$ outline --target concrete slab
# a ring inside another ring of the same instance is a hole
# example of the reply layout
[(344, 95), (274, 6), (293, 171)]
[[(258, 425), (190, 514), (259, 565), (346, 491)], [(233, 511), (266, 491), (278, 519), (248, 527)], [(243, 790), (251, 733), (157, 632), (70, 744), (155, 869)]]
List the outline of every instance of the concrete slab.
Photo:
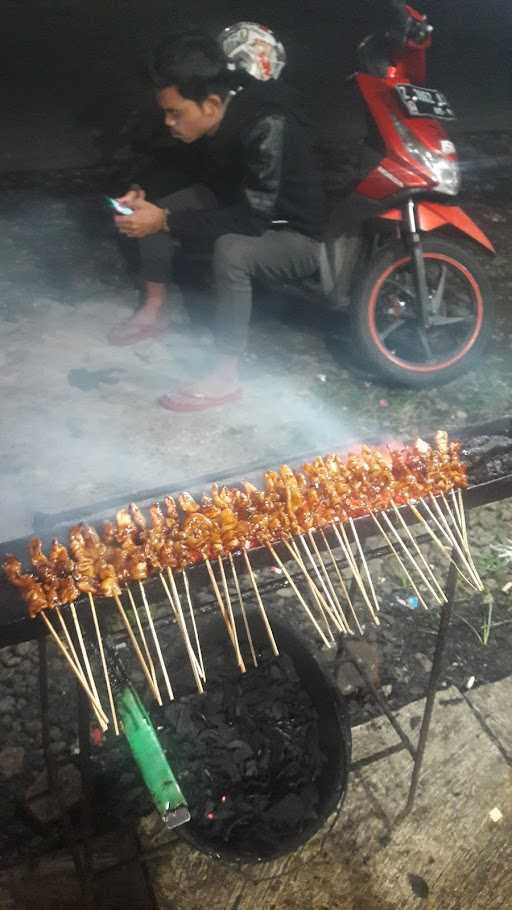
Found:
[(466, 698), (502, 749), (508, 759), (512, 764), (512, 676), (496, 683), (483, 686), (474, 691), (467, 692)]
[[(440, 910), (504, 910), (512, 905), (512, 874), (509, 870), (512, 857), (512, 775), (499, 750), (481, 727), (474, 713), (455, 688), (441, 693), (433, 721), (431, 743), (427, 753), (416, 810), (395, 828), (393, 822), (407, 795), (411, 761), (403, 751), (354, 773), (345, 808), (301, 851), (281, 861), (234, 870), (201, 856), (179, 842), (168, 847), (149, 866), (160, 910), (198, 910), (206, 905), (213, 910), (303, 910), (342, 910), (412, 910), (418, 906)], [(396, 736), (387, 722), (381, 719), (354, 730), (354, 755), (356, 759), (396, 742)], [(423, 701), (404, 707), (399, 717), (415, 739)], [(489, 820), (489, 811), (497, 805), (504, 816), (498, 825)]]

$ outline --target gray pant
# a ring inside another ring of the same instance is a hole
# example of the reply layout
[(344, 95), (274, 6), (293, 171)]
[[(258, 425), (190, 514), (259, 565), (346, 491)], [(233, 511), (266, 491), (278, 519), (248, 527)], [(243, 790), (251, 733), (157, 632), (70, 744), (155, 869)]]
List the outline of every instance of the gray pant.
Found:
[[(211, 252), (216, 296), (215, 331), (218, 349), (224, 354), (241, 355), (246, 347), (252, 307), (252, 283), (254, 279), (273, 285), (282, 282), (299, 281), (314, 274), (319, 266), (320, 243), (290, 229), (267, 230), (261, 237), (238, 234), (226, 234), (217, 239)], [(164, 283), (172, 281), (174, 256), (180, 245), (168, 233), (158, 233), (139, 240), (141, 257), (141, 276), (143, 280)], [(158, 204), (169, 209), (172, 229), (172, 210), (217, 208), (217, 199), (206, 187), (194, 186), (159, 199)]]

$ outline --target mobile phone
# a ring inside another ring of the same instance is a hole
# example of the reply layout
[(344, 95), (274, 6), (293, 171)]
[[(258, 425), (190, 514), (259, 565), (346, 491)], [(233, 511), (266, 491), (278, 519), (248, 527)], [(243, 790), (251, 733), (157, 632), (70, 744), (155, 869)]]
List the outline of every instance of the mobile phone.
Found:
[(128, 215), (133, 214), (134, 210), (126, 206), (121, 205), (115, 198), (109, 197), (107, 195), (106, 199), (109, 205), (119, 214), (124, 215)]

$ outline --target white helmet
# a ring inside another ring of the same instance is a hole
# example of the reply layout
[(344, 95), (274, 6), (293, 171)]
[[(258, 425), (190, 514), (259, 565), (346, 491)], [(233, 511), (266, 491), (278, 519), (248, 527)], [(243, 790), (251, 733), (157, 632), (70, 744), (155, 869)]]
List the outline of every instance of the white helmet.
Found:
[(278, 41), (271, 30), (256, 23), (243, 21), (235, 24), (223, 30), (219, 36), (219, 42), (229, 62), (228, 67), (233, 70), (242, 69), (258, 80), (265, 81), (278, 78), (286, 63), (286, 53), (282, 43)]

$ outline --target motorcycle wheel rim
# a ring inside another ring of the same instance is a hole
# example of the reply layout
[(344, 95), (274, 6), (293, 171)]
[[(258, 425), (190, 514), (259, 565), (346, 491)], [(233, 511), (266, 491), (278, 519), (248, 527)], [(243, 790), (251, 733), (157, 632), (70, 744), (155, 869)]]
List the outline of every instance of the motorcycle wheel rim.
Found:
[[(422, 363), (406, 359), (396, 351), (396, 333), (393, 346), (393, 340), (389, 345), (385, 342), (392, 336), (388, 326), (383, 327), (382, 318), (382, 294), (386, 284), (397, 270), (413, 265), (410, 255), (392, 263), (381, 275), (373, 288), (369, 301), (368, 310), (369, 330), (373, 342), (383, 356), (395, 365), (409, 371), (423, 373), (441, 372), (455, 365), (466, 356), (473, 347), (481, 332), (484, 315), (483, 299), (479, 284), (467, 267), (457, 260), (447, 254), (428, 252), (424, 254), (426, 263), (441, 263), (454, 270), (458, 277), (468, 285), (472, 295), (472, 304), (474, 312), (473, 325), (467, 336), (455, 350), (432, 363)], [(411, 323), (407, 328), (414, 329), (414, 319), (410, 317), (405, 321), (396, 316), (396, 320)], [(416, 315), (416, 332), (420, 331), (419, 322)], [(448, 333), (448, 326), (444, 331)]]

